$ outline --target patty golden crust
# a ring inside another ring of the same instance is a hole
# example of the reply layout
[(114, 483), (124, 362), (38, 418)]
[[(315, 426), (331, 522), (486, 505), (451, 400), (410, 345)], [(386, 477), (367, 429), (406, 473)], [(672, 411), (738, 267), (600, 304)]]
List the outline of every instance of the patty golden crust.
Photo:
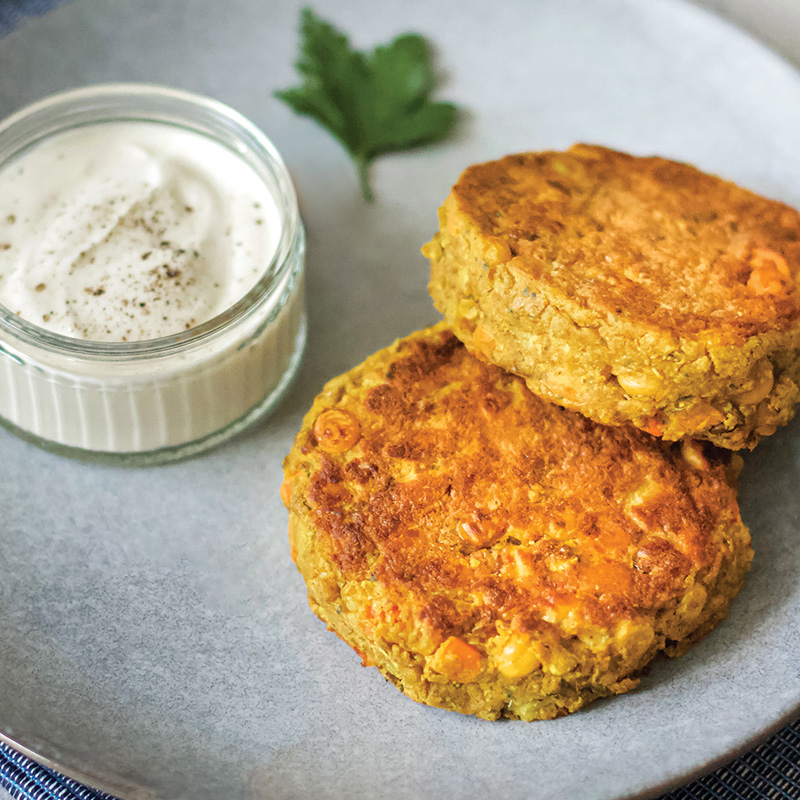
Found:
[(603, 426), (533, 396), (518, 377), (473, 357), (443, 323), (401, 340), (326, 385), (308, 413), (285, 462), (281, 495), (289, 510), (291, 553), (307, 584), (310, 606), (329, 627), (413, 700), (485, 718), (549, 719), (575, 710), (595, 698), (626, 692), (637, 684), (637, 674), (660, 651), (679, 656), (724, 618), (751, 561), (750, 535), (739, 517), (735, 485), (739, 457), (704, 443), (669, 444), (632, 428)]
[(800, 298), (796, 283), (800, 260), (800, 214), (784, 204), (764, 198), (684, 164), (655, 157), (640, 158), (595, 146), (577, 145), (566, 152), (525, 153), (470, 167), (463, 173), (440, 209), (440, 230), (422, 250), (432, 263), (430, 288), (435, 304), (472, 353), (523, 376), (534, 393), (606, 424), (631, 423), (667, 440), (698, 437), (730, 449), (749, 447), (791, 419), (800, 396)]

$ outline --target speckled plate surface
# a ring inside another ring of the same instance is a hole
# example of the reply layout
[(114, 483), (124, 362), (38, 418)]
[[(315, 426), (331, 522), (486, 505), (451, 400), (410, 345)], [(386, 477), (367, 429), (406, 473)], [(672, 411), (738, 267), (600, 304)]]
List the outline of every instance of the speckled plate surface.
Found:
[(314, 3), (364, 47), (411, 28), (435, 41), (445, 97), (466, 109), (458, 136), (436, 147), (383, 159), (374, 170), (377, 205), (363, 205), (348, 158), (329, 136), (272, 99), (272, 90), (292, 85), (299, 3), (288, 0), (75, 0), (0, 41), (0, 115), (51, 92), (85, 83), (116, 80), (157, 82), (213, 95), (247, 114), (274, 140), (295, 176), (309, 236), (310, 345), (297, 382), (270, 421), (212, 454), (181, 464), (138, 471), (87, 465), (46, 454), (0, 431), (0, 732), (73, 775), (127, 798), (409, 798), (435, 797), (605, 800), (654, 793), (732, 756), (800, 709), (800, 423), (781, 431), (747, 456), (740, 499), (758, 551), (750, 577), (727, 622), (682, 660), (657, 664), (638, 691), (552, 723), (489, 723), (416, 705), (389, 685), (319, 623), (307, 607), (303, 583), (288, 557), (285, 513), (279, 501), (280, 464), (303, 414), (324, 382), (390, 341), (437, 319), (426, 291), (427, 267), (418, 250), (436, 227), (436, 207), (465, 165), (516, 150), (565, 147), (577, 139), (686, 159), (762, 192), (800, 205), (800, 79), (789, 67), (738, 31), (679, 0), (520, 0), (489, 4), (469, 0)]

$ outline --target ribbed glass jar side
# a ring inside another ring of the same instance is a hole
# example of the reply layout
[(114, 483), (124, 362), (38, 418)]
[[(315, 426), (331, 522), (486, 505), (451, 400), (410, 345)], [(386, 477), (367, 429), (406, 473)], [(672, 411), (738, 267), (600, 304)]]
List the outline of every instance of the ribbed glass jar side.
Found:
[(257, 286), (218, 317), (175, 336), (129, 343), (83, 341), (50, 333), (0, 307), (0, 423), (42, 447), (73, 456), (136, 464), (159, 463), (192, 455), (231, 436), (273, 407), (299, 365), (305, 340), (304, 265), (305, 240), (289, 175), (273, 146), (248, 121), (216, 102), (156, 87), (124, 85), (84, 89), (45, 100), (0, 123), (0, 165), (43, 139), (61, 131), (123, 118), (180, 126), (213, 138), (242, 157), (271, 190), (282, 216), (281, 241)]

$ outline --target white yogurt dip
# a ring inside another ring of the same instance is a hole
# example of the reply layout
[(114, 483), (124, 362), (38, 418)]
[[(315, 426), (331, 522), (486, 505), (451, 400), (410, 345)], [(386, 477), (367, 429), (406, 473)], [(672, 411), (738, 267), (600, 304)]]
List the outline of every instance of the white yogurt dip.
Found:
[(247, 164), (223, 145), (193, 131), (151, 122), (115, 122), (61, 132), (36, 146), (0, 170), (0, 303), (28, 321), (60, 334), (95, 341), (134, 341), (157, 338), (195, 327), (229, 308), (255, 285), (275, 252), (281, 225), (275, 202), (266, 185)]
[(199, 452), (240, 430), (274, 405), (299, 364), (305, 337), (304, 236), (291, 179), (276, 150), (257, 128), (229, 108), (198, 96), (152, 86), (108, 85), (67, 92), (34, 104), (0, 123), (0, 422), (34, 443), (69, 455), (140, 464), (163, 462)]

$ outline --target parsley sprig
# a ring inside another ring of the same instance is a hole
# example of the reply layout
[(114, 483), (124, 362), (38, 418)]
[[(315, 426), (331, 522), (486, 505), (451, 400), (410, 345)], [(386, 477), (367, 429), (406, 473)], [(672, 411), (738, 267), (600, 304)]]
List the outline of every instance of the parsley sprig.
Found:
[(335, 136), (348, 151), (356, 167), (364, 199), (371, 203), (374, 198), (370, 183), (370, 166), (375, 158), (386, 153), (406, 150), (442, 140), (452, 131), (456, 117), (456, 107), (450, 102), (434, 102), (429, 99), (436, 83), (426, 39), (417, 34), (404, 34), (370, 52), (352, 50), (348, 37), (307, 8), (301, 14), (301, 50), (296, 66), (302, 80), (302, 85), (274, 93), (298, 113), (315, 119)]

